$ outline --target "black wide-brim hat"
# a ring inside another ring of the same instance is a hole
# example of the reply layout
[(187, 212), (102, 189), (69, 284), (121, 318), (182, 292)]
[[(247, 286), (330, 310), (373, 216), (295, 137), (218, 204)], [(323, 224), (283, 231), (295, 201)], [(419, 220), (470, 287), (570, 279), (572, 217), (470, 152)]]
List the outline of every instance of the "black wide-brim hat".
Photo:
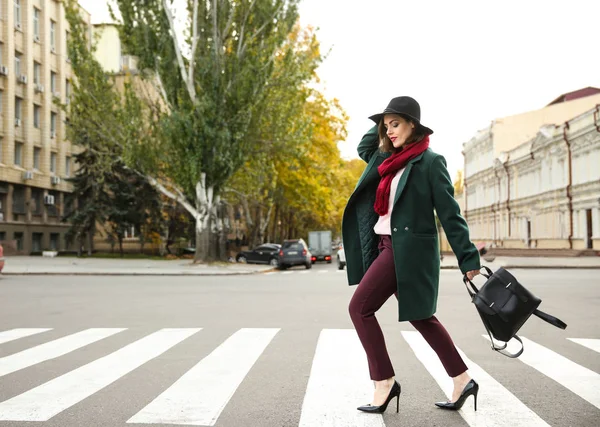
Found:
[(407, 96), (400, 96), (392, 99), (382, 113), (376, 114), (368, 118), (379, 124), (386, 114), (395, 114), (406, 117), (412, 121), (427, 135), (433, 134), (433, 130), (421, 124), (420, 119), (420, 104), (414, 99)]

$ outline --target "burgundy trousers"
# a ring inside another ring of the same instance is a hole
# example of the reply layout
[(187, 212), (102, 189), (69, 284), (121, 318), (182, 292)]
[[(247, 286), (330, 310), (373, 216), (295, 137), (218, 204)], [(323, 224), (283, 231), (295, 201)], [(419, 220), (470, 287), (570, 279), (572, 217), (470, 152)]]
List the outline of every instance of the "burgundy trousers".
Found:
[[(390, 236), (381, 236), (379, 246), (379, 254), (364, 276), (353, 295), (349, 305), (350, 316), (367, 355), (371, 379), (377, 381), (389, 378), (395, 375), (386, 347), (383, 334), (374, 313), (393, 295), (397, 295), (397, 287), (392, 246)], [(455, 377), (466, 371), (467, 367), (455, 347), (451, 338), (446, 330), (436, 317), (432, 315), (429, 319), (418, 320), (410, 322), (421, 334), (439, 357), (446, 371), (450, 377)]]

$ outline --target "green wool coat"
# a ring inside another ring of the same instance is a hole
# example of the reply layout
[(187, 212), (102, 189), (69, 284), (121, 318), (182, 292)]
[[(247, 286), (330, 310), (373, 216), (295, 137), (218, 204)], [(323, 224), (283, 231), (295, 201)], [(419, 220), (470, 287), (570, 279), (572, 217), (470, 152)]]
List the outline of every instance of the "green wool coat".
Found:
[[(391, 234), (397, 283), (399, 322), (430, 318), (436, 311), (439, 284), (440, 262), (439, 242), (434, 213), (435, 209), (451, 246), (457, 258), (462, 273), (480, 268), (479, 252), (470, 240), (468, 226), (454, 197), (454, 188), (446, 166), (445, 158), (429, 149), (408, 163), (398, 185), (391, 218)], [(374, 210), (375, 197), (380, 178), (377, 168), (390, 154), (380, 152), (377, 125), (363, 137), (358, 147), (358, 155), (368, 163), (348, 202), (343, 215), (342, 232), (349, 285), (357, 285), (378, 254), (379, 238), (372, 229), (380, 217)]]

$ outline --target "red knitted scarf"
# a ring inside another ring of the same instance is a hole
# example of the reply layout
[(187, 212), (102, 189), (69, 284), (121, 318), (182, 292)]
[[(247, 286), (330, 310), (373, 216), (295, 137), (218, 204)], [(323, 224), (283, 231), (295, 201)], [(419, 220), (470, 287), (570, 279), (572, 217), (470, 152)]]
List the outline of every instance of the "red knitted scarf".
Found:
[(385, 160), (378, 168), (381, 179), (376, 194), (376, 198), (374, 206), (375, 212), (381, 216), (388, 214), (391, 186), (392, 181), (397, 171), (405, 167), (408, 162), (422, 153), (429, 147), (429, 136), (425, 136), (421, 141), (403, 147), (402, 151), (395, 153)]

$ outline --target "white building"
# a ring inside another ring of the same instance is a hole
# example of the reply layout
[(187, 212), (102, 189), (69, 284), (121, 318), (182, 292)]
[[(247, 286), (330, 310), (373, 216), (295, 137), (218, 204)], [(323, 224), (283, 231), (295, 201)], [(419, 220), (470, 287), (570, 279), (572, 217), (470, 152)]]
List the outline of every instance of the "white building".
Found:
[(543, 109), (492, 121), (490, 126), (480, 131), (464, 145), (464, 182), (465, 196), (463, 213), (469, 223), (473, 242), (486, 242), (493, 246), (509, 248), (585, 249), (600, 249), (600, 89), (587, 88), (561, 96)]

